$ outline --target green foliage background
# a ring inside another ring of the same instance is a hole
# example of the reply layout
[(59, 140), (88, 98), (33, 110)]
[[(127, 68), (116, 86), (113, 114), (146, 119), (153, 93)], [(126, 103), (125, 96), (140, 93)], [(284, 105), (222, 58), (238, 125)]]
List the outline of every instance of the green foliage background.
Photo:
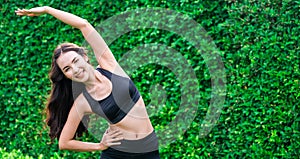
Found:
[[(46, 5), (76, 14), (86, 19), (95, 26), (108, 18), (129, 10), (144, 7), (156, 7), (167, 8), (186, 15), (193, 19), (203, 27), (219, 49), (226, 70), (227, 88), (226, 100), (217, 124), (208, 135), (203, 138), (199, 138), (200, 125), (206, 114), (209, 105), (211, 89), (210, 75), (203, 59), (194, 47), (181, 37), (173, 33), (157, 29), (139, 29), (123, 35), (113, 42), (110, 46), (117, 59), (120, 59), (125, 52), (141, 44), (152, 43), (159, 43), (169, 46), (178, 51), (187, 59), (197, 76), (199, 84), (200, 98), (197, 115), (187, 131), (174, 142), (167, 146), (159, 148), (162, 158), (294, 158), (300, 157), (300, 97), (299, 84), (300, 74), (299, 70), (300, 4), (300, 0), (262, 0), (238, 1), (234, 0), (214, 1), (190, 1), (186, 0), (166, 1), (133, 0), (129, 1), (118, 0), (112, 1), (87, 0), (83, 1), (75, 0), (66, 0), (62, 2), (58, 0), (18, 1), (1, 0), (0, 13), (1, 20), (0, 29), (1, 45), (0, 49), (1, 71), (0, 80), (1, 84), (0, 95), (1, 120), (0, 137), (0, 158), (98, 158), (101, 152), (75, 152), (58, 150), (57, 142), (51, 145), (44, 122), (45, 116), (43, 112), (50, 88), (48, 73), (50, 67), (52, 52), (57, 44), (67, 41), (82, 44), (83, 38), (78, 30), (64, 24), (49, 15), (44, 15), (40, 17), (17, 17), (13, 12), (18, 8), (28, 8)], [(160, 129), (174, 118), (180, 98), (178, 83), (173, 73), (165, 67), (154, 65), (142, 66), (132, 77), (143, 94), (146, 103), (150, 103), (149, 88), (157, 82), (166, 90), (168, 97), (163, 110), (154, 116), (150, 116), (155, 129)], [(90, 135), (85, 135), (82, 140), (98, 142)]]

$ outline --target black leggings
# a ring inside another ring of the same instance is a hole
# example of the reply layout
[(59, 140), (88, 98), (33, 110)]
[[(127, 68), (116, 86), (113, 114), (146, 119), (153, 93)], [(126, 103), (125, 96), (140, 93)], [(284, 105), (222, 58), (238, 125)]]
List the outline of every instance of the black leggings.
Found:
[(109, 149), (104, 150), (101, 155), (100, 159), (160, 159), (159, 155), (159, 151), (158, 150), (150, 152), (144, 153), (131, 153), (119, 151), (112, 148), (107, 148)]
[(121, 145), (109, 147), (109, 148), (103, 151), (102, 151), (100, 159), (150, 159), (159, 159), (158, 142), (157, 136), (156, 135), (154, 131), (153, 132), (144, 138), (137, 140), (121, 140)]

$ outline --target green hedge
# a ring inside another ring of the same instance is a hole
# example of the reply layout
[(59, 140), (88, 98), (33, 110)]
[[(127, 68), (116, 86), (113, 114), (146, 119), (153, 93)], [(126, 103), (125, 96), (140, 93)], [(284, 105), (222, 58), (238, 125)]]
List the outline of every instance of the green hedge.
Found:
[[(47, 5), (79, 15), (95, 26), (111, 17), (133, 9), (157, 7), (169, 9), (185, 15), (194, 20), (204, 28), (219, 50), (226, 72), (226, 99), (219, 119), (216, 125), (207, 136), (199, 138), (201, 124), (207, 113), (211, 96), (211, 78), (204, 59), (194, 46), (181, 36), (165, 30), (152, 28), (141, 28), (122, 35), (109, 45), (118, 60), (127, 52), (143, 44), (163, 44), (181, 53), (186, 59), (196, 74), (198, 82), (199, 98), (198, 110), (195, 118), (185, 133), (180, 135), (177, 140), (166, 146), (160, 148), (161, 158), (297, 158), (300, 154), (300, 101), (299, 85), (300, 71), (299, 27), (300, 2), (296, 0), (273, 1), (267, 0), (238, 2), (234, 0), (216, 1), (136, 1), (103, 1), (89, 0), (82, 2), (77, 0), (53, 1), (40, 0), (26, 2), (14, 1), (1, 1), (1, 45), (0, 50), (1, 68), (0, 82), (1, 108), (0, 151), (3, 158), (98, 158), (101, 152), (75, 152), (58, 150), (57, 141), (51, 145), (44, 122), (45, 116), (43, 112), (50, 88), (48, 73), (50, 67), (52, 52), (57, 44), (67, 41), (82, 44), (84, 40), (79, 31), (58, 21), (49, 15), (44, 15), (40, 17), (17, 17), (13, 12), (18, 8), (28, 8), (38, 6)], [(159, 131), (175, 118), (181, 99), (179, 82), (174, 73), (166, 67), (154, 64), (149, 64), (141, 67), (132, 74), (132, 78), (141, 92), (147, 105), (152, 102), (163, 104), (163, 108), (150, 117), (155, 129)], [(82, 140), (98, 142), (96, 138), (91, 134), (83, 136)], [(165, 101), (161, 101), (157, 96), (153, 96), (155, 93), (161, 97), (167, 97)]]

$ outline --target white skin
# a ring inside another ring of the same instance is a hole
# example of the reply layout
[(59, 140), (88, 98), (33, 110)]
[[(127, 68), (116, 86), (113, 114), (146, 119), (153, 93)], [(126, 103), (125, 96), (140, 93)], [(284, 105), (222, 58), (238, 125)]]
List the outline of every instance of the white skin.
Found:
[[(83, 142), (83, 141), (74, 140), (73, 137), (82, 118), (86, 114), (91, 114), (93, 113), (88, 103), (81, 93), (74, 102), (73, 106), (70, 111), (69, 115), (61, 134), (59, 141), (59, 148), (64, 149), (80, 151), (89, 151), (104, 150), (113, 145), (121, 145), (120, 140), (125, 139), (133, 140), (145, 137), (153, 131), (153, 128), (148, 116), (142, 96), (135, 105), (121, 121), (115, 124), (111, 124), (104, 135), (100, 143)], [(85, 20), (75, 15), (49, 7), (38, 7), (27, 10), (28, 9), (19, 9), (15, 11), (18, 16), (37, 16), (48, 13), (63, 22), (80, 30), (85, 39), (87, 40), (92, 48), (100, 67), (121, 76), (128, 77), (127, 75), (118, 64), (110, 50), (103, 39), (91, 25)], [(88, 92), (94, 99), (99, 100), (105, 98), (112, 90), (112, 83), (104, 76), (95, 70), (91, 65), (87, 63), (88, 59), (86, 56), (82, 56), (71, 50), (70, 52), (62, 53), (57, 60), (57, 63), (59, 67), (63, 72), (66, 77), (75, 81), (84, 83)]]

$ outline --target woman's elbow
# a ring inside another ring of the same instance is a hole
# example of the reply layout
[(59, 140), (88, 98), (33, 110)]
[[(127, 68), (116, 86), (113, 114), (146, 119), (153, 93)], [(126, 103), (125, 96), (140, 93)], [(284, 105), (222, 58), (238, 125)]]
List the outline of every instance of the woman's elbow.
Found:
[(89, 25), (91, 24), (87, 21), (89, 20), (83, 19), (82, 24), (82, 25), (80, 26), (85, 27)]
[(86, 28), (90, 26), (91, 24), (85, 19), (83, 19), (82, 23), (81, 21), (79, 26), (78, 29)]
[(64, 150), (68, 149), (65, 141), (62, 141), (60, 139), (58, 145), (60, 150)]
[(86, 21), (82, 23), (79, 28), (81, 31), (83, 35), (88, 36), (90, 32), (93, 32), (91, 31), (95, 30), (91, 24), (86, 20), (83, 21)]

